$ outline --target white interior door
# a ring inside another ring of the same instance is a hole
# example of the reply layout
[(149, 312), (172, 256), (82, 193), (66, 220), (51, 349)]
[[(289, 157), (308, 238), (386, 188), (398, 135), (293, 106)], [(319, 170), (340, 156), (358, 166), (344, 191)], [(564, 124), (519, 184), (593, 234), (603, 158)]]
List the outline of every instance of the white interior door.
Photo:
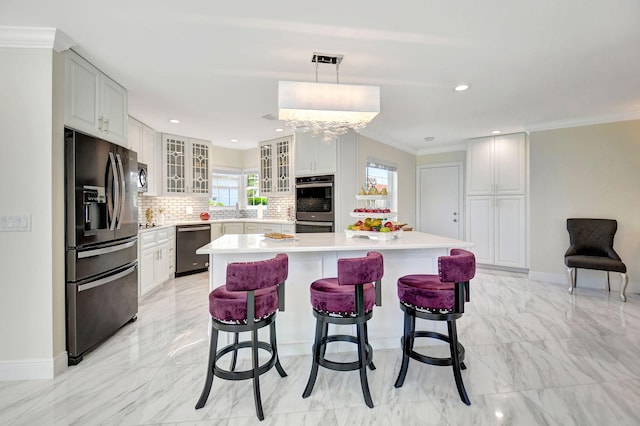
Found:
[(462, 206), (462, 165), (458, 163), (443, 164), (419, 166), (417, 176), (417, 214), (418, 222), (417, 227), (419, 231), (458, 239), (462, 238), (462, 220), (461, 216)]

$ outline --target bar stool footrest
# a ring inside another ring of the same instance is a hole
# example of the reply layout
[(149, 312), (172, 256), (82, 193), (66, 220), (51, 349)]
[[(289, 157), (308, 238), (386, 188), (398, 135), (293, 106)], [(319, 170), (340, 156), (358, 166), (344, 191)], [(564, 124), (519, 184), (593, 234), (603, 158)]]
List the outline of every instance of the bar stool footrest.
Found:
[[(411, 349), (407, 355), (411, 358), (427, 364), (441, 366), (449, 366), (453, 365), (453, 359), (450, 357), (433, 357), (422, 354), (412, 349)], [(441, 333), (429, 331), (416, 331), (410, 335), (411, 339), (415, 341), (415, 338), (433, 338), (450, 343), (450, 337)], [(462, 344), (458, 343), (457, 346), (458, 347), (459, 359), (461, 363), (464, 361), (465, 355), (465, 349)], [(403, 336), (401, 340), (402, 347), (404, 347), (405, 341)]]
[[(254, 369), (238, 371), (232, 371), (221, 368), (218, 365), (218, 360), (223, 356), (235, 350), (252, 347), (252, 341), (244, 341), (236, 344), (229, 345), (219, 350), (216, 354), (216, 362), (214, 372), (215, 376), (229, 380), (246, 380), (254, 377)], [(270, 343), (259, 341), (257, 343), (258, 349), (262, 349), (268, 351), (271, 355), (270, 359), (266, 362), (258, 367), (257, 371), (259, 376), (273, 368), (277, 361), (276, 354)]]

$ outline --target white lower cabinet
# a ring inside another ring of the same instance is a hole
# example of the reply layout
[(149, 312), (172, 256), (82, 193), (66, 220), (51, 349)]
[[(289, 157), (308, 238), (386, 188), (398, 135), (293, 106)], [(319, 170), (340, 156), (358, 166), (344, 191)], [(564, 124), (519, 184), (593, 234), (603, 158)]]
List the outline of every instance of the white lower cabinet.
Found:
[(211, 242), (225, 234), (254, 234), (277, 233), (286, 233), (291, 234), (295, 233), (295, 224), (286, 224), (263, 222), (251, 222), (250, 220), (246, 222), (233, 222), (211, 223)]
[(476, 257), (477, 263), (509, 267), (526, 268), (526, 254), (525, 196), (469, 196), (467, 200), (467, 234), (466, 239), (474, 243), (473, 251)]
[(227, 222), (223, 223), (223, 234), (244, 234), (244, 223), (240, 222)]
[(295, 224), (283, 224), (281, 225), (282, 231), (280, 232), (287, 234), (294, 234), (295, 232)]
[(261, 232), (259, 231), (258, 230), (260, 225), (254, 222), (245, 222), (244, 225), (244, 233), (247, 234), (253, 234)]
[(169, 279), (175, 270), (175, 254), (174, 231), (173, 227), (157, 229), (140, 233), (139, 240), (139, 297), (143, 296)]
[(282, 229), (280, 224), (266, 223), (258, 223), (257, 226), (257, 234), (276, 233), (281, 233)]
[(211, 223), (211, 241), (215, 241), (215, 240), (223, 235), (223, 224), (221, 223)]

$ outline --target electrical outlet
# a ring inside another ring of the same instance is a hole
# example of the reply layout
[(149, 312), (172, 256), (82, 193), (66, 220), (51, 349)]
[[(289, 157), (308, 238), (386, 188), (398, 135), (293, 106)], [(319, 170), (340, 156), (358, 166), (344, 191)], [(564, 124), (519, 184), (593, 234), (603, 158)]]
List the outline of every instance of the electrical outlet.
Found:
[(191, 206), (187, 206), (186, 209), (186, 214), (193, 214), (193, 207)]

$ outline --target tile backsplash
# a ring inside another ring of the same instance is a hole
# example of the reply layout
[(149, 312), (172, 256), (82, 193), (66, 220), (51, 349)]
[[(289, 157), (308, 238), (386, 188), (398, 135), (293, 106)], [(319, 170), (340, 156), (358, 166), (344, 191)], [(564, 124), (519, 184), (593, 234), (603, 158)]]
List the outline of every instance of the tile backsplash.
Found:
[[(181, 221), (192, 221), (199, 220), (199, 214), (204, 211), (209, 211), (211, 219), (227, 219), (236, 217), (236, 212), (235, 208), (231, 208), (210, 207), (208, 203), (208, 199), (200, 197), (157, 197), (138, 195), (138, 219), (139, 223), (146, 223), (145, 211), (150, 207), (153, 211), (154, 217), (153, 221), (156, 225), (160, 223), (160, 208), (165, 217), (165, 222), (169, 223)], [(289, 197), (269, 197), (267, 207), (262, 216), (267, 219), (293, 219), (295, 216), (295, 197), (291, 196)], [(251, 209), (240, 209), (238, 217), (245, 218), (257, 218), (257, 209)], [(187, 213), (189, 208), (192, 213)]]

